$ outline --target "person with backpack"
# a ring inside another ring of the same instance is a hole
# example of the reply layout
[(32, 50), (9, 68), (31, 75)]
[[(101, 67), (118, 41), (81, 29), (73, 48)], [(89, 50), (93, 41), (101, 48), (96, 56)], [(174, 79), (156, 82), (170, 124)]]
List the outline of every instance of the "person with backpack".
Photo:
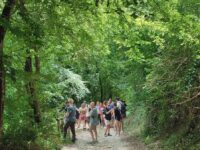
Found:
[(127, 109), (126, 108), (127, 106), (125, 101), (121, 100), (121, 112), (122, 118), (121, 122), (122, 132), (124, 132), (124, 120), (126, 117), (126, 113)]
[[(113, 103), (112, 98), (109, 98), (107, 105), (107, 106), (109, 110), (113, 110), (114, 108), (114, 101)], [(113, 128), (114, 126), (114, 122), (115, 118), (114, 120), (114, 115), (113, 111), (111, 111), (111, 115), (110, 128)]]
[(67, 129), (70, 127), (72, 134), (72, 142), (74, 143), (76, 139), (75, 127), (76, 119), (76, 109), (74, 105), (73, 106), (74, 100), (70, 98), (69, 97), (68, 102), (69, 106), (65, 108), (65, 113), (66, 111), (65, 115), (65, 119), (64, 130), (64, 139), (66, 139)]
[(86, 115), (86, 119), (85, 123), (86, 121), (86, 126), (88, 126), (87, 130), (89, 130), (90, 116), (90, 112), (91, 110), (90, 105), (86, 105), (87, 109)]
[(118, 106), (117, 107), (117, 102), (115, 102), (114, 105), (114, 114), (115, 122), (114, 123), (116, 131), (116, 135), (120, 135), (121, 129), (121, 125), (122, 117), (121, 112)]
[(125, 101), (121, 100), (121, 111), (123, 120), (125, 117), (126, 119), (126, 113), (127, 109), (126, 108), (127, 106)]
[(99, 123), (98, 115), (98, 111), (96, 107), (95, 108), (95, 103), (93, 102), (91, 102), (90, 105), (91, 110), (89, 115), (90, 115), (89, 129), (91, 134), (92, 139), (92, 143), (96, 143), (97, 141), (97, 126)]

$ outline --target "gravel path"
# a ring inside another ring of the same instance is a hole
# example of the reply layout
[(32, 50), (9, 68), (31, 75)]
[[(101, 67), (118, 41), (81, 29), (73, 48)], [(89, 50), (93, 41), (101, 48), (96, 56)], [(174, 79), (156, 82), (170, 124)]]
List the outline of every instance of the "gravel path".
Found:
[(102, 127), (99, 127), (98, 130), (98, 135), (99, 133), (98, 139), (98, 143), (94, 144), (89, 144), (87, 143), (91, 141), (91, 137), (89, 131), (85, 131), (81, 130), (77, 131), (77, 139), (78, 139), (75, 144), (68, 145), (61, 148), (63, 149), (60, 150), (147, 150), (146, 146), (135, 138), (127, 136), (127, 135), (116, 136), (112, 128), (111, 131), (112, 136), (106, 137), (103, 136), (104, 130)]

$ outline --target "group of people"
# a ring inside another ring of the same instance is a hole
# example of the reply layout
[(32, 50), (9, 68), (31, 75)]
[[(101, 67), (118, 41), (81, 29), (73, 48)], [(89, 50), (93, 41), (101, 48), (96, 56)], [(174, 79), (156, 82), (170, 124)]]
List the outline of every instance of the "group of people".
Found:
[(104, 136), (106, 137), (108, 136), (112, 136), (110, 133), (110, 128), (113, 126), (116, 132), (116, 135), (120, 135), (120, 134), (123, 129), (123, 120), (126, 116), (126, 103), (118, 98), (113, 102), (111, 98), (107, 101), (99, 102), (97, 101), (96, 103), (93, 101), (88, 104), (87, 104), (85, 100), (78, 109), (74, 104), (74, 101), (71, 98), (67, 100), (65, 108), (64, 127), (64, 138), (66, 138), (67, 130), (70, 127), (72, 134), (72, 142), (75, 142), (76, 138), (75, 127), (76, 122), (77, 124), (77, 128), (80, 128), (80, 125), (83, 124), (83, 129), (89, 129), (92, 139), (92, 143), (96, 143), (98, 141), (97, 138), (97, 126), (99, 125), (105, 128)]

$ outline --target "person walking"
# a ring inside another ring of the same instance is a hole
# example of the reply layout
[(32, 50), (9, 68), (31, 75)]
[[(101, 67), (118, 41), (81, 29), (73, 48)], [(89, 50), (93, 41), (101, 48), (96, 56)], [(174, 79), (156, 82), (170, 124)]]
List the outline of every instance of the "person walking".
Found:
[(85, 120), (86, 124), (86, 128), (89, 130), (90, 116), (90, 112), (91, 110), (90, 105), (86, 105), (87, 109), (86, 116), (86, 122)]
[(82, 121), (83, 123), (83, 129), (86, 129), (86, 118), (87, 108), (85, 103), (82, 103), (80, 108), (79, 109), (79, 114), (80, 112), (78, 123), (78, 127), (76, 128), (80, 128), (80, 125)]
[(96, 107), (95, 108), (95, 104), (96, 103), (92, 102), (90, 104), (91, 111), (90, 112), (90, 120), (89, 125), (90, 127), (89, 128), (91, 135), (92, 139), (92, 143), (96, 143), (97, 141), (97, 125), (99, 124), (98, 115), (98, 111)]
[(111, 119), (112, 115), (112, 113), (113, 109), (108, 106), (107, 101), (104, 101), (105, 110), (104, 108), (103, 112), (104, 116), (105, 124), (106, 125), (104, 135), (105, 137), (109, 136), (113, 136), (110, 134), (111, 121), (112, 117)]
[(116, 131), (116, 135), (120, 135), (121, 129), (121, 125), (122, 117), (121, 112), (117, 105), (117, 101), (115, 104), (114, 102), (114, 115), (115, 123), (114, 121)]
[(74, 104), (74, 100), (70, 98), (69, 97), (68, 102), (69, 106), (67, 108), (66, 106), (65, 113), (66, 111), (65, 115), (65, 119), (64, 130), (64, 139), (66, 139), (67, 131), (69, 127), (70, 127), (72, 134), (72, 142), (74, 143), (76, 139), (75, 127), (76, 119), (76, 109), (74, 105), (72, 104)]
[(98, 113), (98, 117), (100, 125), (101, 125), (100, 110), (100, 102), (98, 101), (96, 101), (96, 106)]
[(100, 124), (103, 128), (105, 125), (105, 124), (103, 112), (104, 108), (105, 108), (102, 102), (100, 102), (99, 107), (100, 120)]
[[(114, 106), (114, 101), (113, 103), (112, 98), (109, 98), (107, 105), (107, 106), (109, 110), (113, 110)], [(113, 128), (114, 126), (114, 119), (115, 121), (114, 117), (114, 113), (115, 112), (111, 111), (111, 117), (110, 124), (110, 128)]]
[(121, 122), (122, 132), (124, 132), (124, 119), (126, 118), (126, 114), (127, 108), (126, 109), (127, 106), (125, 101), (121, 100), (121, 109), (122, 121)]

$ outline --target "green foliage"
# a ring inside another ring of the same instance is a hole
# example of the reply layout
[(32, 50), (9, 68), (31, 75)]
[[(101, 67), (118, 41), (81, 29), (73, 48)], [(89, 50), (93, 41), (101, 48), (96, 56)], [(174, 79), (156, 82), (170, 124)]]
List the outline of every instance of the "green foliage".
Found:
[[(95, 2), (88, 0), (72, 0), (66, 1), (54, 0), (50, 1), (44, 0), (28, 1), (24, 3), (20, 0), (15, 7), (5, 40), (4, 52), (6, 72), (6, 98), (4, 116), (5, 143), (7, 144), (11, 137), (13, 140), (10, 148), (23, 142), (22, 150), (34, 145), (39, 149), (51, 149), (62, 143), (56, 124), (56, 111), (68, 97), (72, 97), (77, 101), (103, 100), (109, 97), (121, 97), (127, 102), (131, 123), (127, 124), (130, 129), (137, 128), (142, 134), (147, 143), (152, 141), (152, 137), (157, 137), (163, 139), (163, 149), (169, 148), (185, 147), (190, 148), (192, 144), (198, 145), (199, 140), (198, 136), (199, 124), (198, 118), (200, 105), (199, 98), (200, 34), (198, 0), (160, 0), (110, 1), (100, 1), (96, 7)], [(30, 98), (27, 92), (26, 84), (34, 80), (36, 93), (42, 113), (42, 123), (37, 125), (32, 121), (33, 111), (30, 105)], [(24, 71), (25, 62), (28, 56), (34, 60), (37, 56), (40, 60), (40, 72), (36, 74), (36, 61), (32, 63), (33, 71), (28, 73)], [(0, 11), (3, 7), (5, 2), (0, 2)]]

